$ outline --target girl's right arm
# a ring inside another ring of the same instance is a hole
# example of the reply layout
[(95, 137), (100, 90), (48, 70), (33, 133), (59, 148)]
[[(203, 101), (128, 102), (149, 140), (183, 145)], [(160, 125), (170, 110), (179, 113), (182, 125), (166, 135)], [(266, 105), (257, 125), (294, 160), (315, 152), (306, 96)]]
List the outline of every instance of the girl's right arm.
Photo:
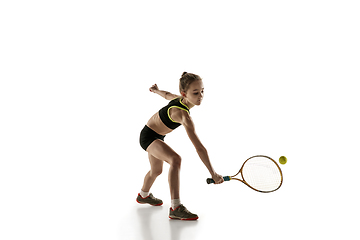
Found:
[(166, 91), (160, 90), (159, 89), (157, 85), (158, 84), (154, 84), (149, 90), (152, 92), (159, 94), (159, 95), (168, 100), (170, 100), (174, 99), (178, 97), (181, 97), (179, 96)]

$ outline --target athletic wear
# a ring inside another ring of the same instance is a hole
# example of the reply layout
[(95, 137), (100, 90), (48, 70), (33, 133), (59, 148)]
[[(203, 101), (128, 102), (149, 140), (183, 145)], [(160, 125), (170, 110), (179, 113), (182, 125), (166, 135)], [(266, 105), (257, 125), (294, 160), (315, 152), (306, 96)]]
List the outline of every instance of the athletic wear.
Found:
[(141, 197), (140, 192), (137, 197), (136, 201), (141, 204), (149, 204), (153, 206), (159, 206), (163, 204), (163, 201), (154, 197), (151, 192), (148, 197), (144, 198)]
[[(183, 110), (188, 112), (190, 114), (189, 109), (186, 105), (182, 103), (181, 98), (177, 98), (172, 100), (171, 100), (168, 105), (159, 110), (158, 114), (159, 114), (161, 120), (165, 125), (171, 129), (174, 129), (180, 126), (181, 124), (176, 122), (170, 118), (170, 109), (175, 107)], [(140, 136), (140, 144), (142, 148), (146, 151), (148, 147), (151, 143), (157, 139), (164, 141), (165, 136), (161, 135), (157, 133), (146, 125), (145, 126), (142, 130)]]
[(163, 141), (165, 137), (166, 136), (160, 135), (146, 125), (145, 126), (141, 132), (140, 137), (140, 144), (142, 148), (146, 151), (148, 147), (154, 140), (159, 139)]
[(168, 105), (159, 110), (159, 114), (160, 118), (165, 125), (169, 128), (171, 129), (175, 129), (181, 125), (181, 124), (171, 119), (170, 114), (170, 109), (173, 108), (177, 108), (186, 111), (190, 114), (188, 106), (182, 103), (181, 98), (178, 98), (171, 100)]
[(197, 220), (198, 218), (198, 216), (197, 215), (192, 213), (186, 209), (186, 207), (181, 204), (182, 205), (178, 206), (174, 211), (171, 207), (170, 209), (169, 212), (169, 218), (172, 219), (189, 220)]

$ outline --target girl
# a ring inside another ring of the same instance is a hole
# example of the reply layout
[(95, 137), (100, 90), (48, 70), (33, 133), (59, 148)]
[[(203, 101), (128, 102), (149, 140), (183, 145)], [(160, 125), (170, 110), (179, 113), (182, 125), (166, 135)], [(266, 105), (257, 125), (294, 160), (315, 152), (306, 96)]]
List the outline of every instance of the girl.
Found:
[(156, 93), (168, 100), (171, 100), (168, 105), (164, 107), (152, 116), (141, 132), (140, 137), (140, 144), (143, 149), (148, 152), (151, 168), (151, 170), (146, 174), (141, 191), (136, 199), (138, 203), (147, 203), (156, 206), (162, 205), (162, 200), (155, 198), (149, 191), (157, 176), (161, 174), (164, 160), (170, 165), (168, 178), (171, 196), (171, 206), (169, 216), (170, 219), (193, 220), (199, 219), (197, 215), (190, 212), (180, 203), (179, 185), (181, 158), (176, 152), (163, 141), (165, 136), (179, 126), (183, 125), (200, 158), (209, 171), (216, 184), (222, 183), (224, 181), (221, 175), (217, 174), (211, 165), (207, 151), (199, 139), (195, 131), (194, 124), (190, 116), (189, 110), (196, 105), (198, 106), (201, 104), (204, 94), (204, 89), (202, 79), (197, 75), (184, 72), (180, 80), (180, 90), (181, 96), (170, 93), (165, 91), (159, 90), (156, 84), (149, 89), (151, 92)]

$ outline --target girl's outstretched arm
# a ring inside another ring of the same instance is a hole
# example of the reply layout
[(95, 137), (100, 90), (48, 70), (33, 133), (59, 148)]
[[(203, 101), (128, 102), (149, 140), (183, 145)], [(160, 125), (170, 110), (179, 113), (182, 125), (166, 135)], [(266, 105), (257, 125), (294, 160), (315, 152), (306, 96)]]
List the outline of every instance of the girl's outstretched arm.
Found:
[(181, 96), (173, 94), (167, 91), (159, 90), (158, 86), (156, 85), (158, 84), (154, 84), (149, 90), (152, 92), (159, 94), (159, 95), (168, 100), (171, 100), (176, 98), (181, 97)]
[(195, 130), (194, 124), (189, 114), (188, 113), (184, 113), (184, 111), (181, 111), (182, 116), (182, 120), (181, 122), (183, 125), (198, 154), (200, 158), (208, 170), (215, 182), (215, 184), (218, 184), (224, 182), (224, 181), (221, 175), (217, 174), (212, 166), (206, 149), (201, 142), (196, 133)]

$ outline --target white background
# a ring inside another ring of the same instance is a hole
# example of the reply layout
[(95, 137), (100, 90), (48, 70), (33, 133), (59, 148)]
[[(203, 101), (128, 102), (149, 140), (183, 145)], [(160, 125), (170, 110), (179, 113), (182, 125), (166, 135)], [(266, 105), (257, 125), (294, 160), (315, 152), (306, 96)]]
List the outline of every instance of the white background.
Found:
[[(7, 239), (212, 239), (221, 238), (272, 239), (359, 238), (357, 219), (360, 213), (359, 204), (358, 156), (360, 128), (359, 104), (360, 28), (359, 5), (356, 1), (179, 1), (73, 1), (2, 1), (0, 5), (0, 67), (0, 239)], [(276, 159), (282, 155), (288, 156), (288, 163), (282, 166), (285, 182), (279, 191), (269, 194), (256, 193), (239, 182), (229, 182), (217, 186), (205, 184), (208, 174), (182, 127), (167, 136), (164, 140), (182, 156), (181, 199), (185, 206), (200, 217), (196, 222), (168, 221), (170, 198), (167, 182), (168, 164), (151, 189), (156, 197), (163, 199), (165, 205), (156, 208), (137, 204), (135, 200), (149, 166), (146, 153), (138, 146), (139, 133), (150, 117), (168, 102), (149, 91), (150, 85), (157, 83), (159, 88), (178, 94), (178, 80), (184, 70), (202, 76), (205, 87), (205, 97), (201, 106), (190, 109), (198, 134), (210, 154), (211, 160), (217, 172), (224, 175), (234, 175), (245, 159), (256, 154), (268, 155)]]

